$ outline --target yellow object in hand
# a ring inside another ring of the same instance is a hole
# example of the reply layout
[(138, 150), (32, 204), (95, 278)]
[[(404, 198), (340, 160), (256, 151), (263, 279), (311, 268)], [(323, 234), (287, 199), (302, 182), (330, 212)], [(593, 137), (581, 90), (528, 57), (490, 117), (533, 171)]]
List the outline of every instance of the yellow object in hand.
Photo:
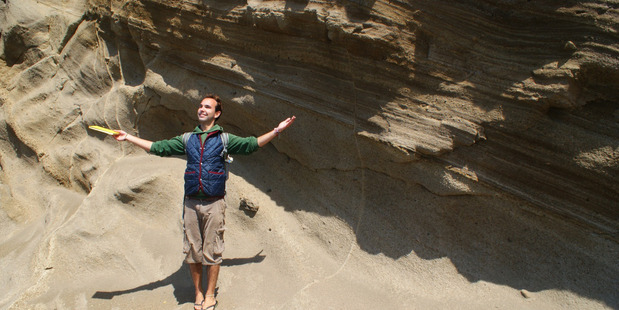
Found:
[(106, 128), (98, 126), (96, 126), (92, 125), (94, 126), (90, 126), (87, 128), (97, 131), (110, 135), (119, 135), (120, 133), (116, 131)]

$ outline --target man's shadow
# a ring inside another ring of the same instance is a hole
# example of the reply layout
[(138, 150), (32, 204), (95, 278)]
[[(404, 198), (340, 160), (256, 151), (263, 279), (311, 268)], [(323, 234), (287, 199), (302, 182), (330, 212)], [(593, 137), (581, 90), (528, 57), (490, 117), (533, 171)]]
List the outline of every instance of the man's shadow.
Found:
[[(130, 289), (118, 291), (98, 291), (91, 297), (98, 299), (107, 299), (109, 300), (116, 296), (133, 293), (140, 291), (148, 290), (152, 291), (158, 288), (170, 285), (174, 286), (174, 294), (177, 300), (178, 304), (191, 303), (193, 302), (195, 297), (193, 285), (190, 276), (190, 272), (187, 264), (182, 264), (178, 271), (175, 272), (166, 278)], [(224, 266), (234, 266), (261, 262), (267, 257), (260, 254), (264, 251), (261, 251), (254, 256), (246, 258), (238, 258), (224, 259), (221, 265)], [(206, 275), (206, 270), (204, 270), (204, 275)]]

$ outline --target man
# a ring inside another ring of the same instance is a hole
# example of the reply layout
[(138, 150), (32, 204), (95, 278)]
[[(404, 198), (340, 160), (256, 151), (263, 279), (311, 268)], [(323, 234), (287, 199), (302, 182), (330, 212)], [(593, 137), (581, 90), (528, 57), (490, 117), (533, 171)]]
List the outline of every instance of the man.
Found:
[[(187, 155), (187, 167), (185, 173), (185, 194), (183, 218), (185, 262), (189, 264), (192, 280), (195, 287), (195, 309), (214, 309), (217, 304), (215, 292), (224, 246), (223, 238), (226, 206), (224, 200), (226, 175), (223, 154), (222, 128), (215, 124), (222, 112), (221, 99), (216, 95), (207, 95), (201, 102), (197, 111), (199, 124), (190, 135), (181, 135), (171, 139), (154, 142), (130, 135), (120, 129), (115, 137), (119, 141), (128, 141), (158, 156)], [(250, 154), (268, 143), (295, 121), (295, 115), (283, 121), (272, 130), (258, 137), (250, 137), (242, 138), (228, 133), (227, 153), (232, 154)], [(205, 293), (202, 287), (202, 265), (207, 265), (207, 288)]]

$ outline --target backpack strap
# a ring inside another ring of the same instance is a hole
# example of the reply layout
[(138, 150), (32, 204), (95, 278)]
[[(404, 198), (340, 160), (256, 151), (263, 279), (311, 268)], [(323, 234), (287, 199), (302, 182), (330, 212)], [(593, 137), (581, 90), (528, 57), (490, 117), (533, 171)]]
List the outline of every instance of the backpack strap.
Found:
[(224, 158), (226, 158), (228, 155), (227, 147), (229, 139), (229, 137), (228, 133), (221, 133), (220, 136), (223, 145), (223, 149), (220, 155)]
[(185, 132), (182, 136), (182, 140), (185, 150), (186, 150), (187, 143), (189, 139), (193, 133), (191, 132)]
[(229, 137), (228, 133), (223, 133), (223, 131), (220, 135), (221, 141), (222, 139), (223, 149), (220, 155), (224, 160), (224, 167), (225, 169), (226, 181), (229, 177), (229, 169), (228, 164), (232, 163), (233, 159), (228, 153), (227, 147), (228, 145)]

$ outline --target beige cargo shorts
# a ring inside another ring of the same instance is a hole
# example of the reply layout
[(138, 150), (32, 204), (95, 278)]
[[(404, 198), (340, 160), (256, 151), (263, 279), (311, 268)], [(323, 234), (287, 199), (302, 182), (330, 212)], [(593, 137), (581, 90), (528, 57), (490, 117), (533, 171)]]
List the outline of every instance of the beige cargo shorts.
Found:
[(184, 247), (183, 252), (186, 254), (185, 263), (200, 263), (204, 265), (216, 265), (221, 264), (224, 247), (225, 214), (226, 206), (224, 198), (202, 199), (195, 199), (187, 197), (184, 202), (183, 222), (184, 232)]

